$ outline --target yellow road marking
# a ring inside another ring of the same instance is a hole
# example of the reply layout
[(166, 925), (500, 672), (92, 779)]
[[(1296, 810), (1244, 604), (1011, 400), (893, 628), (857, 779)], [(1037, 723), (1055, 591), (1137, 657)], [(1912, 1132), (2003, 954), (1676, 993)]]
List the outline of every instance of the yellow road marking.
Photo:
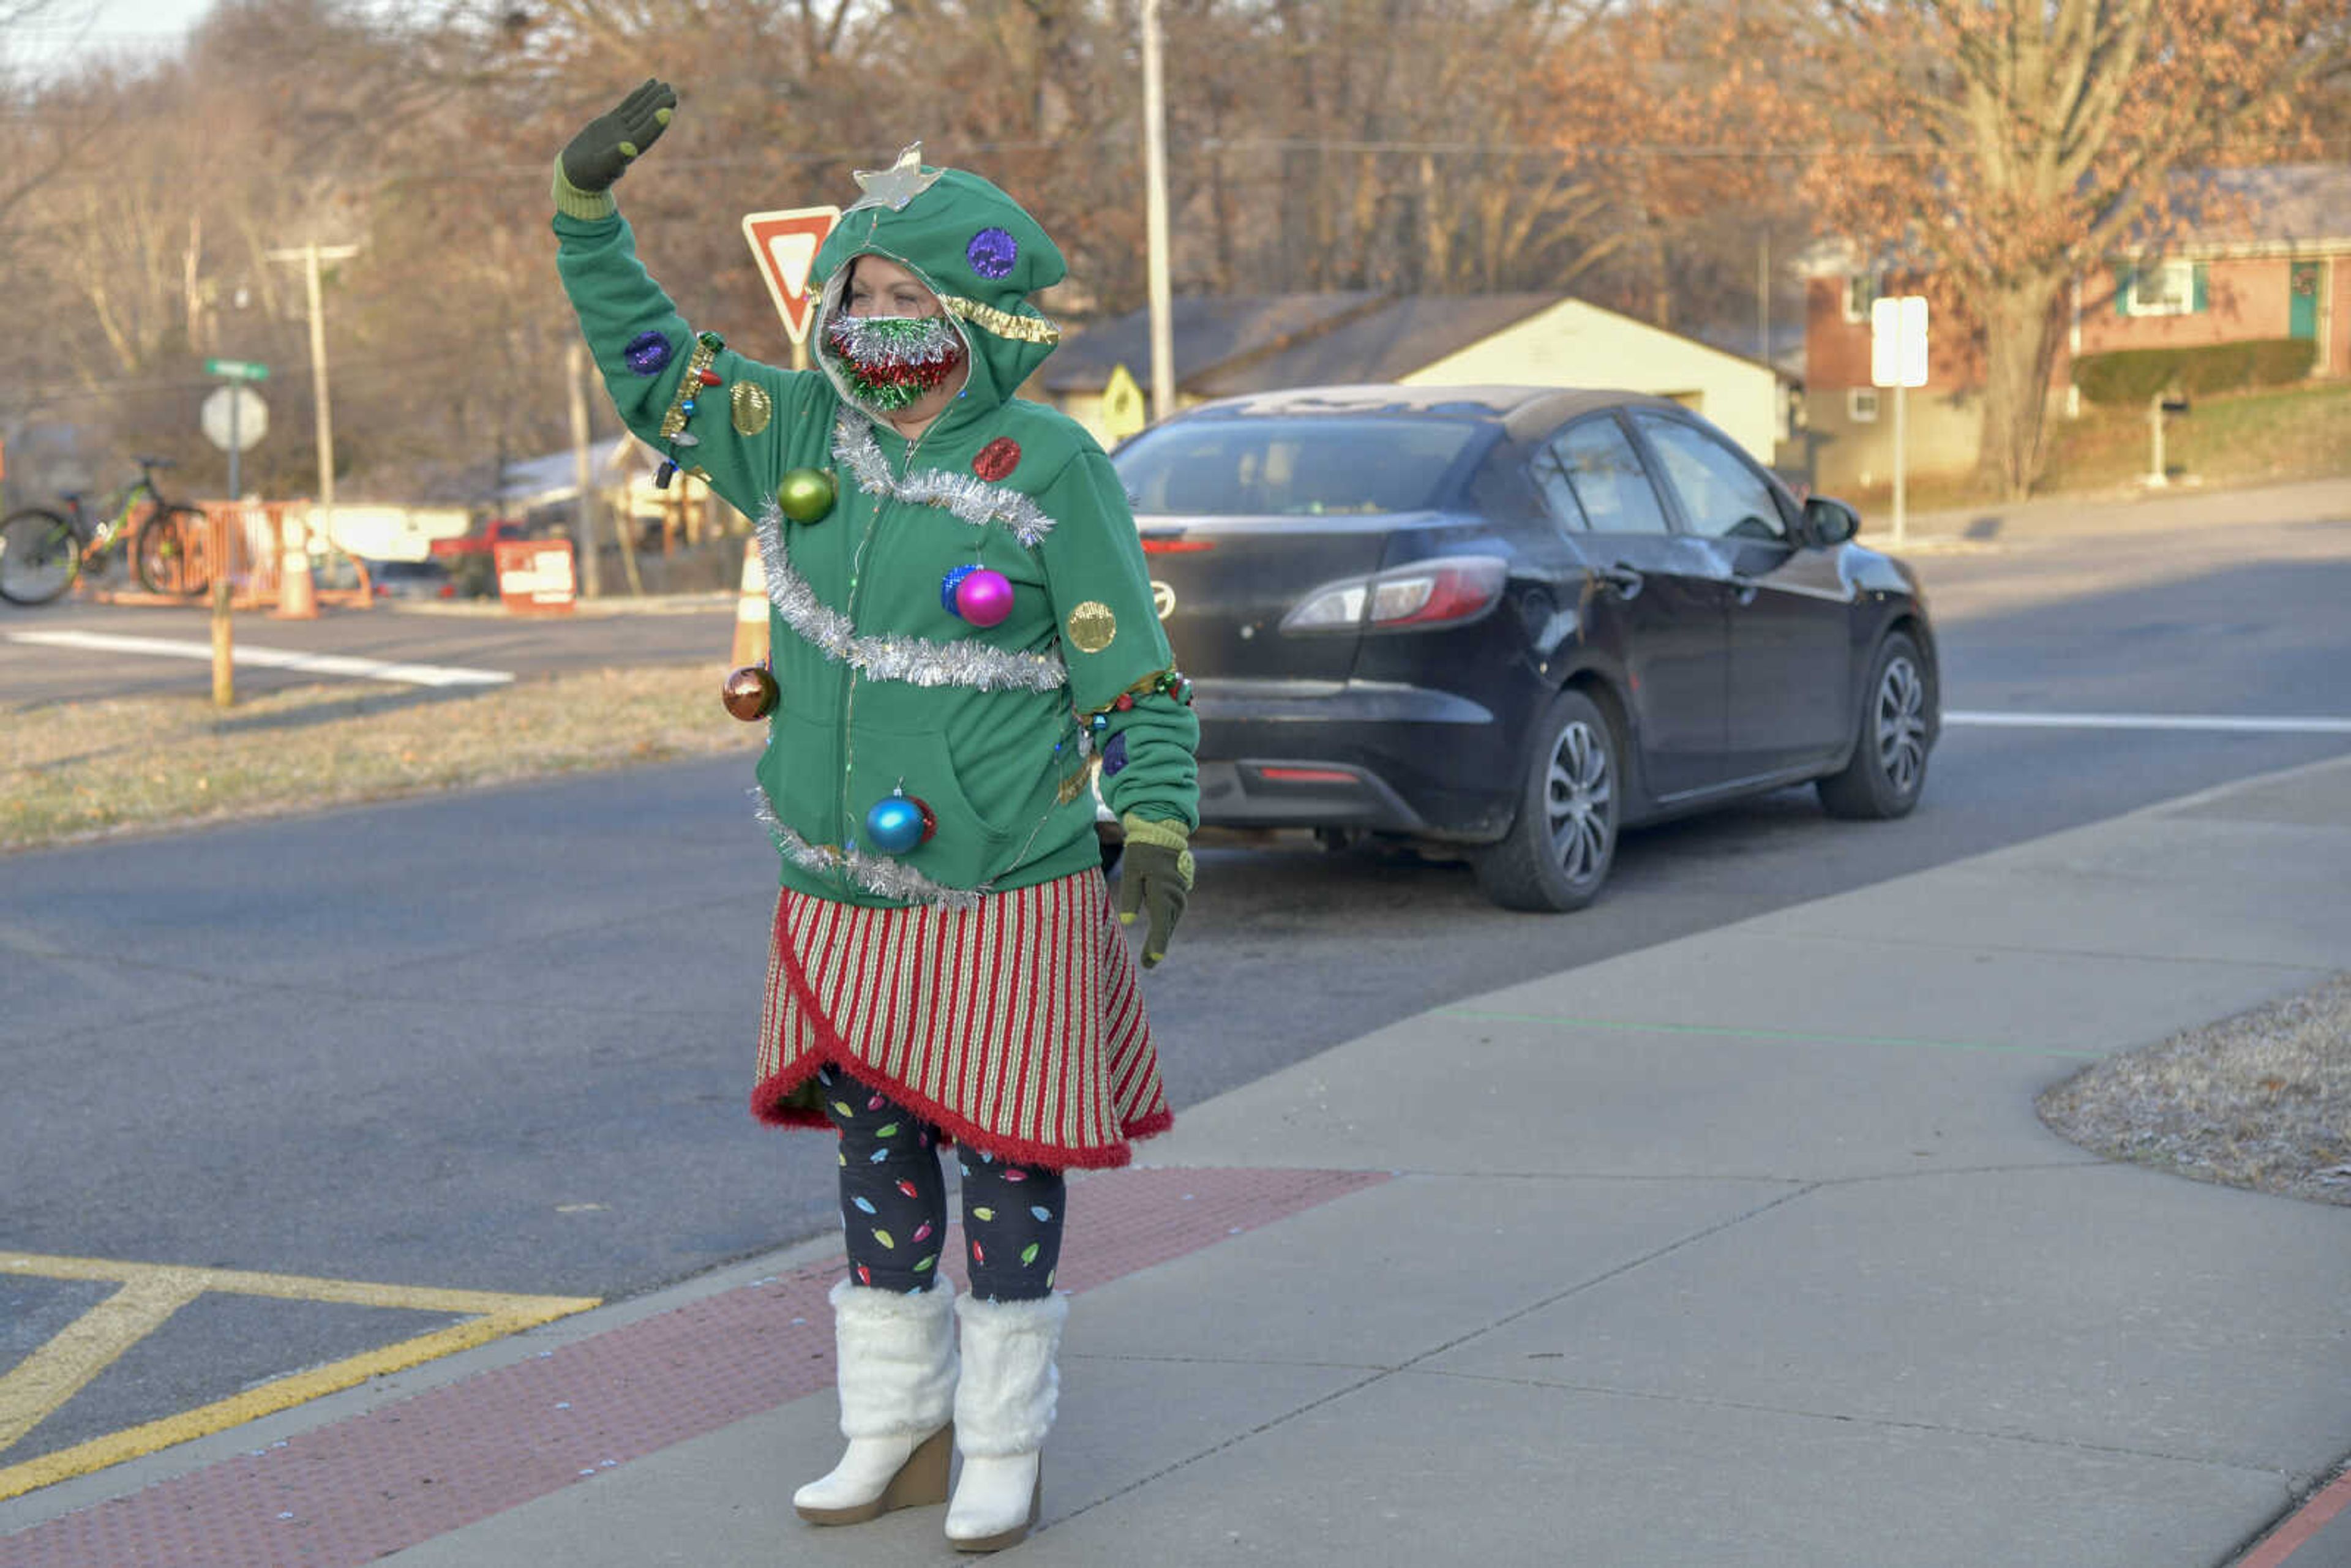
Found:
[(163, 1270), (131, 1281), (86, 1312), (0, 1379), (0, 1450), (11, 1446), (67, 1401), (137, 1342), (150, 1334), (182, 1306), (202, 1295), (204, 1287), (188, 1279), (183, 1270)]
[(0, 1253), (0, 1272), (68, 1281), (116, 1282), (123, 1286), (0, 1380), (0, 1450), (15, 1443), (183, 1304), (208, 1291), (465, 1315), (471, 1320), (271, 1382), (200, 1408), (131, 1427), (0, 1470), (0, 1500), (294, 1406), (310, 1399), (593, 1307), (601, 1299), (507, 1294), (16, 1253)]

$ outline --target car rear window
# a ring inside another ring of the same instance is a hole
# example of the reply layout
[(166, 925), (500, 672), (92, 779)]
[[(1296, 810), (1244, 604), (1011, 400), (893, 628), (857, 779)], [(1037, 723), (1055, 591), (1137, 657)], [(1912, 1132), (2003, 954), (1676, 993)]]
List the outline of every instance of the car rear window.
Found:
[(1137, 514), (1233, 517), (1364, 515), (1416, 511), (1431, 507), (1451, 465), (1483, 427), (1465, 420), (1252, 417), (1186, 420), (1144, 434), (1123, 446), (1113, 460)]

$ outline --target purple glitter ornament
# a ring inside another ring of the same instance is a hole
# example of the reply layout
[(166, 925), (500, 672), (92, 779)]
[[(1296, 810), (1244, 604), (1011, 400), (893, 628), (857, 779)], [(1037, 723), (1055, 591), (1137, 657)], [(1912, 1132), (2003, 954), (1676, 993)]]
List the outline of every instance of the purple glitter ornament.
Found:
[(631, 340), (624, 349), (624, 357), (631, 369), (640, 376), (651, 376), (658, 373), (670, 361), (673, 351), (672, 346), (662, 333), (656, 330), (648, 330)]
[(1012, 270), (1019, 252), (1015, 238), (1001, 227), (987, 227), (974, 235), (967, 247), (967, 260), (973, 273), (983, 278), (992, 280), (1002, 279)]
[(1126, 734), (1122, 732), (1111, 737), (1102, 752), (1102, 770), (1105, 777), (1116, 776), (1127, 764)]

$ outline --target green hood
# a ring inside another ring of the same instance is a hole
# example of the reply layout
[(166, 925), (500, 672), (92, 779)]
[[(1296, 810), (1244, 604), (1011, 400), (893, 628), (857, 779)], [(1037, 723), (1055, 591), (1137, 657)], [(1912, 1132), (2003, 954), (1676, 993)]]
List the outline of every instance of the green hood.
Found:
[(1019, 204), (990, 182), (967, 172), (920, 165), (918, 143), (890, 171), (858, 175), (866, 193), (838, 222), (816, 257), (810, 278), (821, 292), (812, 330), (818, 358), (846, 400), (854, 403), (824, 348), (826, 324), (839, 308), (847, 263), (861, 255), (877, 254), (909, 269), (936, 294), (960, 326), (970, 354), (967, 405), (974, 414), (994, 410), (1014, 395), (1059, 343), (1060, 329), (1027, 301), (1028, 294), (1060, 282), (1066, 275), (1065, 258), (1045, 231)]

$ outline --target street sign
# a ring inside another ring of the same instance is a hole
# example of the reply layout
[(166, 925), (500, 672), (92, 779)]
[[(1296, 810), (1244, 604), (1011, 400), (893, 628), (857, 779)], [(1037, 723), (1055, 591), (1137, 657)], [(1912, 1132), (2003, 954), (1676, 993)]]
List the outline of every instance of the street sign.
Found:
[(1928, 365), (1928, 300), (1924, 296), (1881, 297), (1872, 303), (1872, 382), (1878, 387), (1922, 387), (1927, 384)]
[(205, 374), (235, 381), (256, 382), (266, 380), (270, 373), (269, 366), (258, 362), (216, 359), (208, 359), (204, 363)]
[(841, 214), (835, 205), (747, 214), (742, 220), (742, 229), (789, 339), (795, 344), (804, 343), (810, 330), (812, 305), (809, 293), (810, 275), (817, 254)]
[(1105, 387), (1099, 417), (1102, 434), (1113, 444), (1141, 432), (1148, 423), (1144, 395), (1137, 382), (1123, 363), (1115, 366)]
[(217, 447), (225, 452), (241, 452), (251, 449), (266, 434), (268, 423), (266, 403), (259, 394), (245, 384), (235, 384), (218, 387), (204, 401), (199, 417), (204, 434)]

